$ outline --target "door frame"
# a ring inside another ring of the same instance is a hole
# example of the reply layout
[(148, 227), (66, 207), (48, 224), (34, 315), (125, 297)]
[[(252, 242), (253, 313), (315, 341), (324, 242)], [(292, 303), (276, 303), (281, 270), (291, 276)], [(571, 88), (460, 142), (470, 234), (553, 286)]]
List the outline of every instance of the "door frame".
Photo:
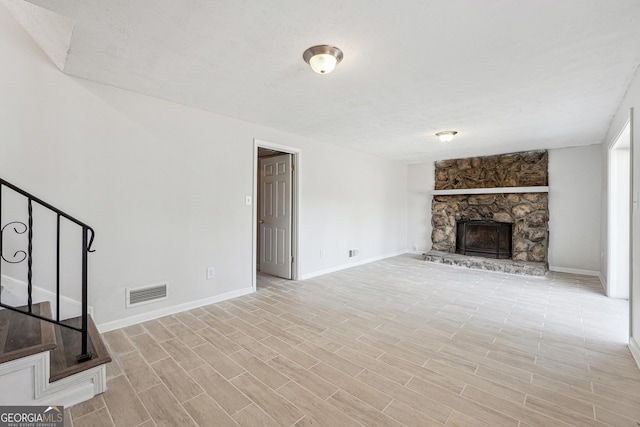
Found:
[(258, 179), (258, 149), (259, 147), (278, 151), (292, 155), (292, 164), (294, 167), (292, 173), (292, 184), (291, 199), (292, 214), (291, 237), (291, 253), (294, 259), (292, 266), (292, 280), (299, 280), (299, 267), (300, 262), (299, 243), (299, 205), (301, 190), (300, 180), (301, 156), (301, 149), (254, 138), (253, 163), (253, 198), (252, 223), (252, 283), (253, 291), (257, 291), (256, 282), (257, 256), (257, 232), (258, 224), (257, 213), (259, 188)]
[[(632, 265), (631, 252), (631, 235), (628, 242), (623, 242), (618, 239), (620, 232), (620, 224), (617, 217), (621, 214), (626, 223), (625, 228), (630, 232), (625, 234), (630, 234), (631, 230), (632, 201), (631, 192), (631, 167), (630, 120), (627, 120), (616, 135), (610, 142), (608, 146), (608, 209), (607, 270), (607, 296), (617, 298), (623, 295), (630, 300), (631, 294), (631, 269)], [(621, 258), (625, 258), (624, 262), (627, 266), (626, 276), (628, 280), (626, 292), (621, 292), (620, 285), (624, 286), (618, 277), (617, 269)], [(617, 183), (621, 167), (624, 174), (624, 178), (628, 178), (628, 192), (622, 192)], [(617, 150), (625, 147), (626, 138), (621, 140), (628, 135), (629, 150), (624, 157), (618, 154)], [(618, 206), (621, 200), (624, 200), (627, 209), (621, 211)], [(622, 142), (623, 147), (619, 147)]]

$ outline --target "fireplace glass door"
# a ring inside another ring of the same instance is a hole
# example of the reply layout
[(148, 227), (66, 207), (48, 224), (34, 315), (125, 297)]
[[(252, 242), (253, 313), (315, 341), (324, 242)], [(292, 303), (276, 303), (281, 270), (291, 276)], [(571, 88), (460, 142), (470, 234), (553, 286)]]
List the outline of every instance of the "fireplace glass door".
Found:
[(491, 221), (460, 221), (457, 225), (457, 231), (456, 252), (465, 255), (493, 258), (510, 259), (511, 255), (512, 229), (511, 224), (505, 223), (499, 223)]

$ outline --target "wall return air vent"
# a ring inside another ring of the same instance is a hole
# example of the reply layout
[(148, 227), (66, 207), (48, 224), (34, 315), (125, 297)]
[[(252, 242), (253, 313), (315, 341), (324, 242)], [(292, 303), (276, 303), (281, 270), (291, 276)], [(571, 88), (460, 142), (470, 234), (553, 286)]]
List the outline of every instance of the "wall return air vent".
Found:
[(131, 289), (126, 289), (126, 306), (127, 308), (150, 303), (165, 299), (168, 297), (168, 283), (161, 283), (148, 286)]

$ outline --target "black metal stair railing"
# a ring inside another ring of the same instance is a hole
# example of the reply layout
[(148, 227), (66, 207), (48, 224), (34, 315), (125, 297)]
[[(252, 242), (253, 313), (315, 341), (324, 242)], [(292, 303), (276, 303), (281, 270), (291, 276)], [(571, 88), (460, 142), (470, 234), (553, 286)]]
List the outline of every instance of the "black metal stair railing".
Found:
[[(27, 275), (27, 302), (26, 311), (5, 303), (2, 299), (2, 292), (0, 292), (0, 307), (19, 312), (81, 333), (82, 345), (81, 353), (77, 358), (79, 362), (89, 360), (93, 357), (88, 348), (88, 301), (87, 297), (88, 281), (88, 253), (95, 252), (91, 248), (95, 236), (95, 232), (91, 227), (49, 204), (0, 178), (0, 279), (2, 275), (3, 262), (10, 264), (20, 264), (26, 260)], [(56, 310), (55, 319), (47, 318), (33, 312), (33, 281), (34, 259), (33, 253), (34, 235), (34, 203), (56, 215), (56, 241), (55, 246), (56, 258), (55, 286)], [(81, 326), (79, 327), (66, 323), (60, 318), (61, 254), (61, 224), (63, 220), (67, 221), (81, 228), (82, 235), (81, 248), (81, 270), (80, 274), (81, 288)], [(27, 203), (27, 223), (15, 220), (3, 224), (3, 191), (6, 187), (26, 199)], [(3, 247), (7, 230), (20, 235), (27, 233), (27, 247), (16, 251), (12, 254), (6, 254)]]

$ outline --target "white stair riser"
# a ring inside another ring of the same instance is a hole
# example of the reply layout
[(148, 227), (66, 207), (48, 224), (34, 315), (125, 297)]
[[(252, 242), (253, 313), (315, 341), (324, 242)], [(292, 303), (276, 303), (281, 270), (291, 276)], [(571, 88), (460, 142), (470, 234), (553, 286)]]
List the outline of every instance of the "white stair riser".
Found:
[(0, 405), (63, 405), (67, 407), (89, 400), (96, 395), (106, 391), (106, 365), (101, 365), (49, 384), (49, 371), (50, 353), (47, 351), (12, 361), (0, 364)]

